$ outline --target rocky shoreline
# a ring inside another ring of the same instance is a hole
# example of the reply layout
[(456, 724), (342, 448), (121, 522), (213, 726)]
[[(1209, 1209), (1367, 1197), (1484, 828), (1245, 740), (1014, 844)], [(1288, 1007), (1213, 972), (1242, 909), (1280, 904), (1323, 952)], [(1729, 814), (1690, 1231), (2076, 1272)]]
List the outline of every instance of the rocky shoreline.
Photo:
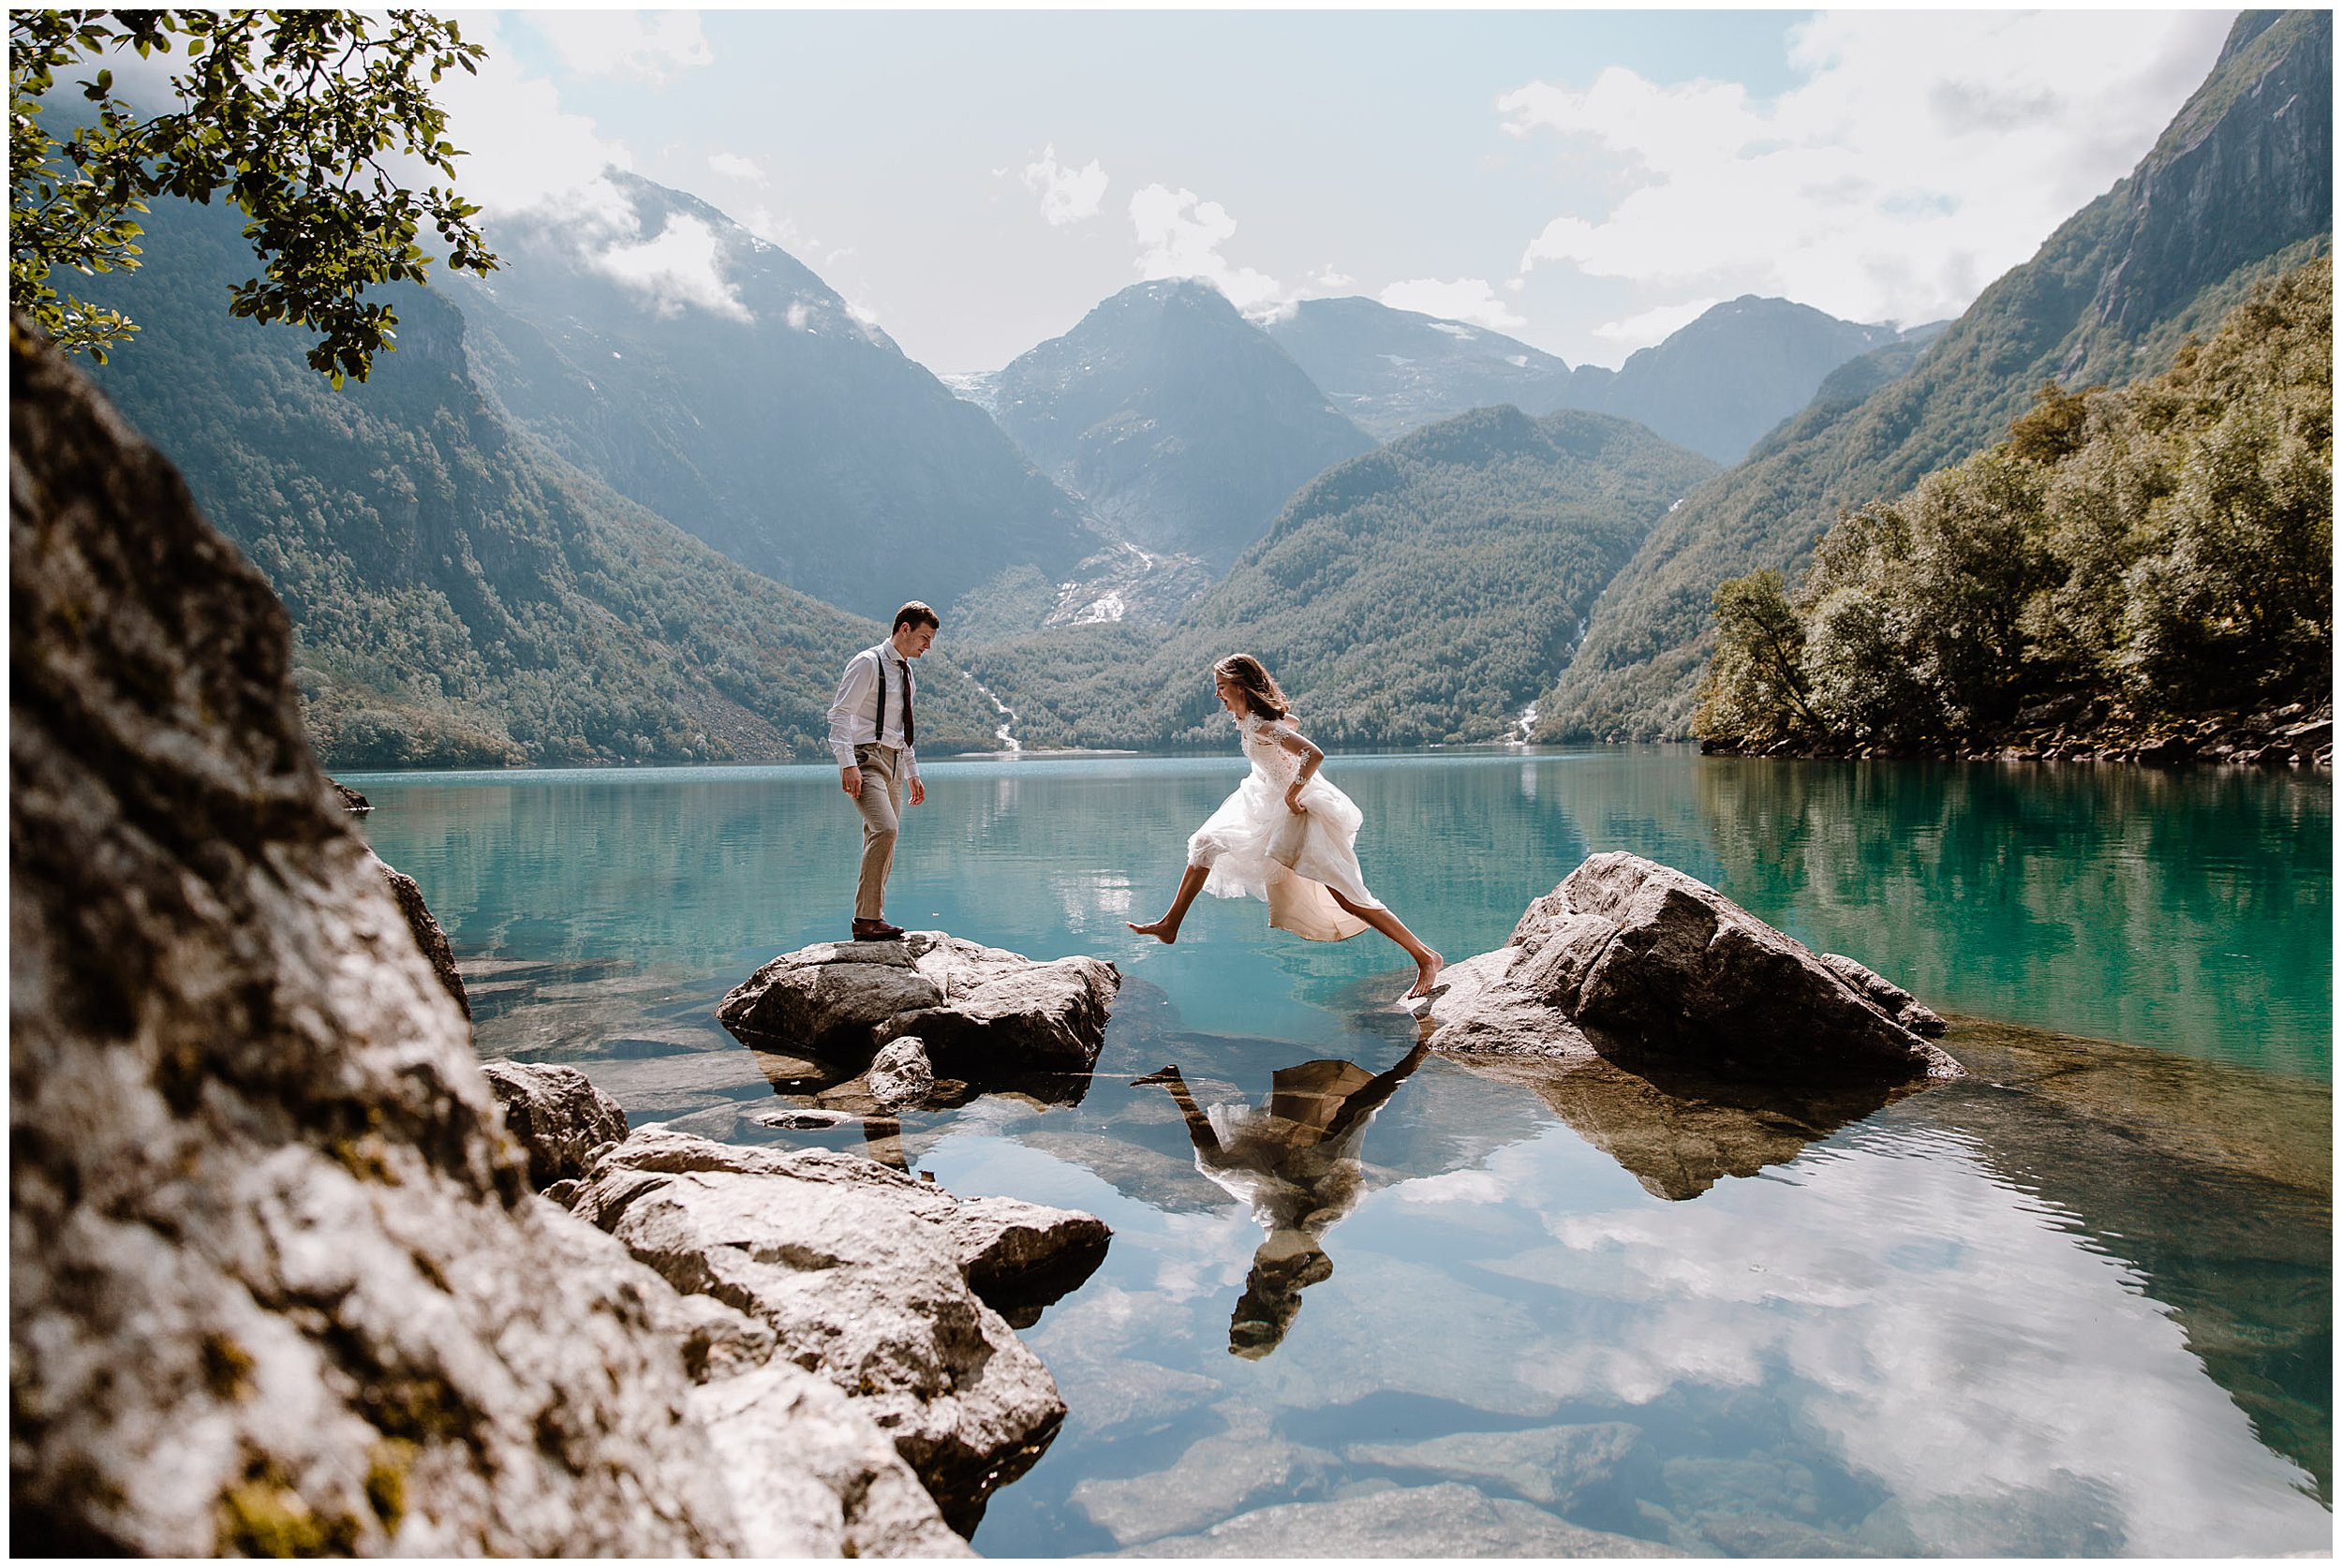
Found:
[(1928, 747), (1806, 745), (1785, 741), (1767, 747), (1748, 747), (1728, 737), (1701, 739), (1700, 749), (1706, 755), (1840, 759), (1934, 760), (2135, 763), (2161, 767), (2201, 765), (2305, 768), (2330, 771), (2333, 764), (2333, 701), (2290, 703), (2269, 709), (2227, 711), (2184, 717), (2146, 717), (2102, 701), (2075, 697), (2040, 703), (2023, 711), (2004, 734), (1976, 743)]

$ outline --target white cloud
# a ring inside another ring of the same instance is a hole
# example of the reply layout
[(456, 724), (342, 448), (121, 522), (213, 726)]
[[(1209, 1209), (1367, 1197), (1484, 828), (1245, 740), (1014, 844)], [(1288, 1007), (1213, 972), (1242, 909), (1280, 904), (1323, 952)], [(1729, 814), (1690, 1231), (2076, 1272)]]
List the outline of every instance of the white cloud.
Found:
[(1526, 319), (1510, 309), (1486, 280), (1466, 277), (1449, 281), (1431, 278), (1398, 281), (1386, 287), (1378, 296), (1380, 303), (1389, 307), (1457, 321), (1468, 321), (1500, 331), (1526, 326)]
[(708, 155), (707, 162), (709, 169), (721, 177), (742, 185), (762, 187), (769, 185), (769, 178), (760, 165), (750, 158), (725, 150)]
[(1238, 224), (1218, 202), (1202, 200), (1193, 192), (1154, 184), (1134, 195), (1128, 208), (1141, 251), (1137, 265), (1143, 279), (1194, 277), (1212, 283), (1241, 311), (1271, 311), (1284, 302), (1285, 291), (1277, 280), (1253, 269), (1236, 267), (1218, 254), (1219, 247), (1234, 235)]
[(632, 160), (623, 145), (600, 137), (592, 119), (562, 110), (558, 90), (549, 81), (526, 75), (497, 37), (498, 19), (492, 14), (465, 19), (467, 39), (487, 45), (489, 52), (475, 75), (451, 71), (437, 86), (437, 96), (449, 113), (450, 139), (467, 155), (457, 162), (457, 185), (466, 197), (481, 205), (488, 221), (536, 214), (566, 222), (582, 244), (638, 233), (630, 204), (606, 176), (611, 169), (630, 170)]
[(731, 285), (724, 280), (719, 265), (720, 248), (716, 234), (702, 218), (675, 213), (657, 238), (646, 242), (617, 244), (588, 259), (593, 266), (630, 288), (647, 297), (660, 315), (675, 315), (688, 306), (745, 321), (752, 318)]
[(1041, 160), (1026, 166), (1021, 176), (1028, 189), (1040, 196), (1043, 215), (1051, 226), (1061, 226), (1099, 215), (1108, 178), (1096, 159), (1077, 170), (1058, 161), (1053, 142), (1046, 147)]
[(529, 20), (557, 52), (565, 67), (583, 75), (615, 77), (662, 86), (689, 70), (710, 65), (715, 57), (703, 33), (696, 11), (595, 10), (531, 13)]
[(1567, 158), (1621, 178), (1623, 194), (1599, 212), (1558, 214), (1529, 244), (1521, 266), (1567, 261), (1586, 273), (1728, 297), (1743, 291), (1783, 295), (1854, 319), (1928, 320), (1962, 311), (1992, 278), (2027, 259), (2054, 227), (2128, 171), (2212, 60), (2231, 21), (2229, 12), (2171, 11), (2119, 16), (2102, 11), (1875, 11), (1820, 14), (1793, 30), (1790, 62), (1809, 76), (1775, 100), (1754, 99), (1740, 84), (1704, 81), (1664, 87), (1613, 66), (1582, 89), (1536, 81), (1498, 98), (1505, 129), (1518, 136), (1559, 135)]
[(1595, 335), (1631, 350), (1659, 343), (1683, 326), (1698, 318), (1719, 302), (1711, 296), (1686, 302), (1662, 304), (1631, 317), (1594, 327)]

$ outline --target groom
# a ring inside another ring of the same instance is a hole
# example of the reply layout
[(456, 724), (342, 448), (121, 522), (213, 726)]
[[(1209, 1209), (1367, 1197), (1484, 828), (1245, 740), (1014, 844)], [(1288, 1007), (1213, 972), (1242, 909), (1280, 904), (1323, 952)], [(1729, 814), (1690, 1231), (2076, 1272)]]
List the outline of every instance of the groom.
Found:
[(852, 929), (852, 940), (896, 939), (904, 930), (883, 920), (884, 893), (894, 856), (905, 782), (911, 806), (923, 805), (926, 792), (918, 776), (914, 748), (913, 685), (909, 661), (922, 657), (931, 644), (941, 619), (927, 604), (912, 599), (897, 610), (889, 639), (855, 654), (846, 664), (829, 716), (829, 742), (837, 760), (844, 791), (856, 802), (864, 822), (864, 841)]

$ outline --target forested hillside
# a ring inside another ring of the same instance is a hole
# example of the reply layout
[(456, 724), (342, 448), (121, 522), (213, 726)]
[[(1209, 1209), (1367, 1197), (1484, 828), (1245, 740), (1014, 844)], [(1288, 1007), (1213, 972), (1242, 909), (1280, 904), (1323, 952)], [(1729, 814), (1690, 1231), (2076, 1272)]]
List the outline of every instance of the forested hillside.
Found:
[(2231, 313), (2209, 343), (2184, 345), (2172, 370), (2118, 391), (2065, 392), (2048, 386), (2000, 444), (1926, 478), (1907, 496), (1858, 509), (1832, 526), (1793, 597), (1774, 571), (1729, 581), (1718, 591), (1719, 643), (1696, 728), (1736, 747), (1936, 752), (1995, 745), (2023, 729), (2134, 739), (2169, 718), (2258, 706), (2312, 708), (2331, 698), (2333, 513), (2333, 267), (2328, 258), (2289, 274)]
[(1712, 647), (1711, 599), (1724, 580), (1766, 568), (1794, 576), (1838, 512), (1906, 491), (1928, 472), (1970, 454), (2003, 433), (2043, 382), (2121, 384), (2167, 367), (2187, 333), (2206, 333), (2256, 285), (2325, 253), (2331, 243), (2332, 17), (2326, 11), (2242, 15), (2217, 66), (2134, 173), (2060, 228), (2030, 261), (2001, 278), (1903, 375), (1855, 404), (1817, 403), (1745, 463), (1698, 490), (1655, 530), (1604, 597), (1578, 657), (1541, 704), (1541, 737), (1684, 735), (1698, 682)]
[[(465, 314), (477, 377), (508, 416), (585, 471), (756, 570), (862, 615), (885, 616), (911, 591), (941, 607), (1010, 565), (1030, 565), (1056, 580), (1109, 541), (1089, 529), (1078, 505), (1030, 466), (994, 424), (850, 311), (844, 300), (795, 259), (689, 195), (613, 171), (644, 236), (704, 234), (731, 298), (677, 304), (624, 285), (583, 253), (567, 224), (510, 220), (488, 230), (505, 265), (486, 280), (449, 279), (448, 295)], [(916, 584), (906, 585), (904, 561), (917, 562)]]
[[(181, 468), (203, 510), (265, 573), (291, 614), (305, 717), (324, 760), (335, 767), (765, 759), (817, 756), (835, 674), (850, 652), (883, 630), (759, 576), (517, 437), (491, 410), (469, 377), (461, 318), (438, 296), (410, 288), (396, 295), (399, 349), (378, 359), (373, 379), (337, 392), (304, 362), (304, 333), (230, 319), (226, 288), (251, 270), (234, 213), (158, 202), (147, 221), (145, 267), (93, 281), (92, 295), (129, 309), (144, 329), (95, 375), (126, 417)], [(931, 747), (988, 746), (994, 721), (947, 665), (939, 665), (922, 717)]]
[(970, 667), (1015, 709), (1025, 744), (1143, 747), (1224, 743), (1208, 666), (1224, 654), (1248, 650), (1265, 660), (1297, 700), (1311, 735), (1322, 743), (1405, 745), (1496, 739), (1564, 660), (1595, 595), (1659, 516), (1714, 466), (1623, 420), (1569, 411), (1536, 420), (1504, 407), (1461, 415), (1330, 469), (1301, 488), (1253, 549), (1164, 635), (1119, 625), (1069, 628), (965, 652)]

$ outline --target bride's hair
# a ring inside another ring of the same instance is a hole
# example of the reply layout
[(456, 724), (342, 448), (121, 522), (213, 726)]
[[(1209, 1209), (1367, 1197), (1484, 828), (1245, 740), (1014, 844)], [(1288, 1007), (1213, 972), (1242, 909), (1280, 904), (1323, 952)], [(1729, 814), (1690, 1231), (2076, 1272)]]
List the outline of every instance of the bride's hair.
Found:
[(1213, 666), (1214, 677), (1231, 682), (1242, 688), (1254, 714), (1264, 718), (1280, 719), (1290, 717), (1293, 706), (1274, 679), (1258, 660), (1250, 655), (1237, 654), (1223, 658)]

